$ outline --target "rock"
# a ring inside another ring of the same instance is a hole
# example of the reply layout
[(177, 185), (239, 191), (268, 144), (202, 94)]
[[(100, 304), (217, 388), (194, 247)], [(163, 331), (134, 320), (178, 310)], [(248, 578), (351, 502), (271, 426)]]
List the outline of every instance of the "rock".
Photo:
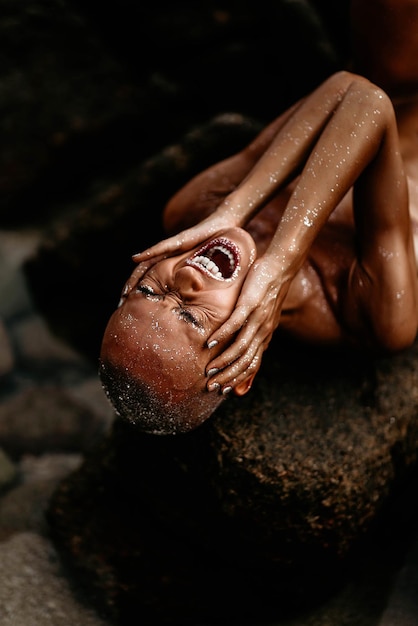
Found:
[(31, 309), (32, 305), (27, 291), (25, 278), (21, 269), (21, 265), (25, 259), (32, 256), (38, 247), (40, 237), (37, 232), (29, 232), (3, 231), (0, 231), (0, 290), (1, 294), (0, 305), (0, 315), (5, 324), (9, 322), (14, 318), (27, 314)]
[(13, 484), (17, 477), (17, 469), (15, 465), (8, 456), (2, 448), (0, 448), (0, 493), (4, 490), (8, 488)]
[(31, 311), (31, 315), (21, 316), (15, 323), (11, 324), (11, 333), (16, 343), (21, 346), (19, 356), (20, 364), (23, 366), (33, 363), (38, 363), (41, 368), (43, 363), (53, 361), (68, 364), (72, 363), (75, 367), (79, 363), (82, 368), (82, 360), (77, 352), (70, 346), (49, 332), (46, 322), (42, 317)]
[(25, 453), (37, 455), (47, 452), (76, 452), (86, 450), (98, 440), (103, 432), (103, 422), (95, 413), (69, 395), (62, 388), (51, 385), (39, 385), (30, 387), (18, 394), (3, 400), (0, 407), (0, 439), (4, 448), (12, 458), (16, 458)]
[(115, 413), (103, 390), (99, 377), (96, 372), (95, 376), (86, 377), (80, 384), (69, 387), (66, 392), (78, 402), (89, 408), (99, 419), (103, 426), (104, 431), (110, 430), (115, 418)]
[(418, 600), (416, 592), (418, 585), (418, 541), (415, 541), (405, 563), (401, 569), (398, 576), (392, 592), (389, 597), (388, 604), (378, 625), (379, 626), (392, 626), (395, 624), (402, 624), (402, 626), (415, 626), (417, 621), (418, 609)]
[(2, 132), (3, 148), (0, 164), (3, 175), (0, 196), (1, 224), (35, 223), (51, 211), (61, 193), (73, 198), (75, 192), (86, 184), (86, 171), (91, 176), (97, 167), (105, 167), (114, 150), (122, 161), (121, 145), (125, 141), (125, 155), (128, 150), (130, 122), (136, 111), (136, 89), (129, 77), (129, 72), (114, 60), (77, 11), (65, 0), (55, 0), (46, 4), (40, 0), (4, 2), (0, 24), (0, 35), (8, 57), (0, 73), (0, 89), (2, 105)]
[(58, 482), (81, 465), (83, 458), (80, 453), (56, 453), (48, 454), (37, 456), (27, 454), (22, 457), (19, 464), (19, 471), (22, 484), (30, 484), (35, 482), (50, 481), (54, 481)]
[[(1, 224), (33, 223), (56, 218), (57, 207), (72, 202), (71, 211), (77, 211), (82, 193), (92, 185), (109, 178), (116, 178), (195, 125), (219, 113), (242, 110), (243, 102), (248, 116), (260, 113), (268, 119), (331, 72), (336, 66), (335, 52), (319, 15), (308, 2), (268, 2), (263, 7), (253, 0), (244, 7), (228, 3), (221, 9), (211, 0), (200, 2), (198, 11), (187, 2), (164, 3), (164, 10), (151, 4), (140, 7), (126, 0), (117, 7), (55, 0), (46, 4), (40, 0), (6, 1), (0, 21), (0, 35), (7, 58), (0, 72), (0, 90), (2, 106), (2, 152), (0, 167), (3, 174), (0, 188)], [(251, 84), (255, 66), (262, 96), (257, 95)], [(277, 91), (277, 75), (285, 87)]]
[(18, 471), (15, 466), (15, 477), (20, 479), (0, 500), (0, 536), (3, 541), (7, 537), (17, 532), (25, 532), (30, 531), (47, 535), (48, 529), (46, 524), (45, 513), (48, 507), (51, 495), (61, 480), (72, 471), (79, 467), (82, 461), (81, 454), (49, 454), (38, 457), (26, 455), (19, 464)]
[[(273, 619), (278, 607), (308, 607), (336, 589), (354, 562), (379, 542), (390, 527), (406, 539), (417, 517), (414, 497), (403, 496), (416, 466), (418, 418), (416, 412), (418, 391), (415, 386), (418, 364), (418, 344), (400, 356), (372, 361), (359, 357), (303, 349), (283, 341), (272, 345), (251, 393), (244, 398), (228, 400), (212, 418), (190, 434), (173, 437), (155, 437), (138, 433), (134, 427), (117, 421), (110, 436), (79, 470), (62, 482), (52, 499), (48, 516), (56, 544), (90, 590), (112, 617), (124, 621), (124, 613), (135, 612), (143, 618), (163, 623), (175, 614), (185, 623), (214, 618), (222, 608), (226, 620), (237, 617), (237, 593), (247, 601), (240, 605), (238, 619)], [(395, 519), (389, 514), (394, 501)], [(286, 353), (282, 361), (275, 356)]]
[(105, 626), (106, 622), (77, 600), (62, 569), (56, 553), (49, 541), (32, 532), (17, 534), (0, 545), (0, 575), (2, 582), (0, 586), (0, 618), (2, 626), (28, 626), (32, 625), (53, 626), (68, 626), (68, 624), (83, 624), (83, 626)]
[(13, 371), (13, 368), (15, 363), (13, 349), (10, 341), (9, 336), (3, 323), (0, 318), (0, 378), (9, 374)]

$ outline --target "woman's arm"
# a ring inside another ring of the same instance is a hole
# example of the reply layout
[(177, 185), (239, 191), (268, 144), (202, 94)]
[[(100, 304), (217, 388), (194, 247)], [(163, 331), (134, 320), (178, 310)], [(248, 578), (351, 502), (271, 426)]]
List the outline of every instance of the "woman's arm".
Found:
[(306, 100), (281, 129), (268, 149), (232, 196), (234, 204), (241, 206), (245, 197), (256, 205), (257, 197), (270, 198), (276, 188), (298, 169), (302, 167), (301, 175), (289, 201), (269, 248), (250, 270), (233, 313), (227, 322), (209, 338), (209, 344), (238, 333), (230, 347), (207, 365), (209, 370), (221, 370), (210, 381), (209, 389), (215, 383), (224, 388), (238, 384), (259, 360), (280, 320), (281, 310), (290, 285), (304, 262), (313, 242), (335, 208), (351, 187), (355, 185), (355, 206), (357, 257), (342, 295), (343, 306), (341, 322), (353, 335), (368, 330), (370, 342), (395, 350), (409, 344), (415, 336), (417, 291), (415, 262), (412, 243), (406, 182), (399, 150), (395, 116), (389, 99), (384, 92), (361, 77), (343, 72), (330, 78)]

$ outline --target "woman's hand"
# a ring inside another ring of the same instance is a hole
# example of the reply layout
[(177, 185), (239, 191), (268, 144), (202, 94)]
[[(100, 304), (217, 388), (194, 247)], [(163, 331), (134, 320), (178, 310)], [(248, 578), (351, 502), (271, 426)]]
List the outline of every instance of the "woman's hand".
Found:
[(208, 364), (206, 373), (210, 378), (207, 387), (209, 391), (221, 388), (223, 393), (227, 393), (251, 374), (255, 374), (260, 367), (262, 354), (268, 346), (274, 331), (278, 326), (284, 300), (290, 285), (290, 281), (283, 281), (278, 274), (277, 263), (271, 255), (264, 255), (251, 267), (242, 287), (240, 295), (234, 310), (230, 317), (208, 340), (207, 344), (209, 348), (238, 333), (230, 346)]
[(171, 237), (165, 239), (161, 241), (142, 252), (133, 255), (133, 260), (145, 268), (142, 275), (156, 262), (155, 259), (161, 260), (174, 254), (178, 254), (186, 252), (199, 245), (208, 239), (216, 237), (219, 233), (226, 229), (239, 225), (240, 220), (232, 209), (227, 200), (224, 200), (222, 204), (209, 216), (197, 224)]
[[(127, 297), (132, 290), (137, 286), (139, 282), (142, 278), (153, 265), (157, 264), (160, 260), (164, 259), (166, 255), (156, 255), (158, 256), (153, 256), (147, 260), (139, 263), (130, 276), (125, 284), (121, 295), (121, 299), (120, 303), (122, 303), (123, 298)], [(135, 259), (135, 255), (133, 258)]]

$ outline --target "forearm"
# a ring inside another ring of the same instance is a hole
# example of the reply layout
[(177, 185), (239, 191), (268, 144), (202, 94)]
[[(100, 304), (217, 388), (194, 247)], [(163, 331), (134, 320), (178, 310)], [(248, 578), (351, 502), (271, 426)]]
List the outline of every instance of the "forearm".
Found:
[[(291, 114), (281, 126), (265, 151), (236, 189), (225, 198), (218, 208), (219, 213), (231, 213), (239, 225), (245, 225), (275, 194), (304, 169), (309, 158), (312, 162), (311, 155), (315, 146), (337, 111), (354, 81), (365, 80), (347, 72), (341, 72), (332, 76), (293, 109)], [(332, 148), (327, 155), (335, 154), (335, 138), (331, 132), (330, 144)], [(321, 178), (326, 174), (321, 169)]]
[[(407, 234), (408, 208), (406, 198), (406, 188), (397, 139), (396, 123), (390, 101), (384, 93), (366, 81), (356, 79), (352, 83), (320, 135), (306, 162), (267, 252), (275, 266), (278, 273), (284, 280), (293, 278), (302, 265), (314, 240), (344, 196), (354, 186), (358, 189), (355, 215), (359, 241), (367, 241), (373, 237), (378, 238), (384, 231), (402, 227)], [(367, 172), (367, 184), (361, 184)], [(402, 212), (397, 213), (398, 207), (403, 207)]]

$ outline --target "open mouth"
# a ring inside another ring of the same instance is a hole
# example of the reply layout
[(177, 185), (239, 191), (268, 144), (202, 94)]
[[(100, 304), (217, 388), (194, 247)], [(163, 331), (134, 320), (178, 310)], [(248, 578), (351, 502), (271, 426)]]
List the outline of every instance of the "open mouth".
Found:
[(239, 269), (240, 256), (238, 247), (228, 239), (222, 238), (212, 240), (197, 251), (195, 255), (186, 261), (186, 263), (200, 270), (206, 274), (218, 280), (231, 280), (235, 278)]

